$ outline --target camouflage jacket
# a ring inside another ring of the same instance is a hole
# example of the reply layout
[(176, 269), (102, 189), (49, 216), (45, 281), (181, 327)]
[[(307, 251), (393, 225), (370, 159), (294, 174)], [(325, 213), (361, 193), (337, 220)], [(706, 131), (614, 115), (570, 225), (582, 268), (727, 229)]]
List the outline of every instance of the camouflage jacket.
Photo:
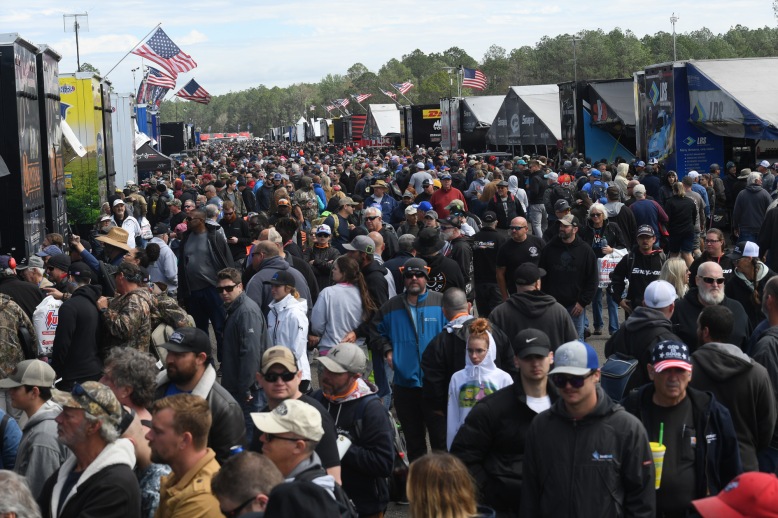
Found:
[(164, 293), (153, 296), (155, 306), (152, 312), (151, 325), (152, 332), (158, 325), (163, 323), (174, 328), (184, 327), (190, 325), (189, 320), (190, 318), (186, 311), (180, 306), (174, 298)]
[(299, 189), (294, 194), (294, 200), (300, 207), (302, 211), (304, 219), (311, 222), (317, 218), (319, 213), (318, 197), (313, 189), (309, 190)]
[(111, 299), (107, 310), (103, 312), (103, 324), (107, 334), (104, 346), (107, 350), (117, 346), (134, 348), (143, 352), (148, 352), (151, 340), (152, 324), (152, 317), (156, 310), (156, 305), (152, 295), (147, 288), (139, 288), (128, 293)]
[(35, 332), (32, 322), (19, 305), (11, 299), (8, 295), (0, 294), (0, 379), (6, 378), (9, 373), (14, 369), (17, 364), (25, 359), (19, 336), (19, 328), (24, 325), (31, 333)]

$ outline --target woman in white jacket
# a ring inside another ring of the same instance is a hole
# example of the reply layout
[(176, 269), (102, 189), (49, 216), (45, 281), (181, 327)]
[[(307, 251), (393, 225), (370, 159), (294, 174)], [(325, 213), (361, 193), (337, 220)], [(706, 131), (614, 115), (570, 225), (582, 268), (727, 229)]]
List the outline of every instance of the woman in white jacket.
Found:
[(297, 359), (297, 363), (302, 373), (302, 381), (300, 385), (300, 391), (306, 393), (310, 390), (311, 378), (310, 366), (307, 354), (307, 333), (308, 329), (307, 308), (307, 300), (299, 298), (299, 294), (295, 287), (295, 278), (287, 271), (282, 270), (275, 273), (272, 279), (264, 283), (271, 285), (271, 295), (274, 301), (269, 303), (268, 330), (273, 345), (281, 345), (290, 348)]
[(496, 353), (496, 345), (492, 335), (490, 322), (484, 318), (478, 318), (471, 321), (468, 327), (468, 337), (466, 347), (466, 368), (454, 373), (449, 384), (447, 418), (447, 446), (449, 450), (457, 432), (472, 408), (483, 398), (513, 383), (512, 377), (506, 372), (496, 367), (495, 363)]

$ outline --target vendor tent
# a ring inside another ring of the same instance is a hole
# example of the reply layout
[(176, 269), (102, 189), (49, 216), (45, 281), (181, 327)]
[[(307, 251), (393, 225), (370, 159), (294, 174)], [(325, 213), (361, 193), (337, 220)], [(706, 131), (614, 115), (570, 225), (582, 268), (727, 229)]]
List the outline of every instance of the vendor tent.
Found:
[(504, 146), (534, 146), (536, 149), (541, 146), (556, 148), (557, 142), (561, 140), (561, 119), (559, 105), (559, 89), (556, 84), (546, 85), (515, 86), (510, 88), (487, 134), (488, 141), (492, 144)]
[(735, 59), (692, 61), (686, 62), (690, 106), (690, 119), (693, 124), (716, 135), (740, 138), (778, 140), (778, 93), (775, 88), (778, 83), (778, 58), (755, 58), (751, 59)]
[(150, 143), (146, 141), (136, 152), (137, 166), (139, 171), (153, 171), (157, 170), (166, 171), (171, 171), (171, 163), (172, 159), (151, 147)]
[(472, 132), (478, 128), (486, 128), (490, 127), (506, 97), (502, 95), (493, 95), (491, 96), (476, 96), (463, 98), (464, 105), (462, 108), (462, 132)]
[(636, 123), (634, 92), (634, 83), (631, 79), (589, 83), (590, 93), (589, 99), (592, 105), (592, 124), (621, 124), (634, 127)]
[(384, 137), (399, 136), (401, 132), (400, 113), (395, 104), (370, 104), (368, 107), (368, 114), (362, 137), (364, 139), (372, 139), (376, 140)]

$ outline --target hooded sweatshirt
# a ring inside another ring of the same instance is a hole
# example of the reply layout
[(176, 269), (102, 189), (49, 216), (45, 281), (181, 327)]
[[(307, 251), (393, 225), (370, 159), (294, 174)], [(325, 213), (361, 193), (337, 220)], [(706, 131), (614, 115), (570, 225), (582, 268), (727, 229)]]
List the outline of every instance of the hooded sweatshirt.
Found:
[(735, 346), (731, 344), (711, 342), (702, 346), (692, 355), (693, 371), (691, 386), (696, 389), (712, 392), (715, 396), (730, 412), (737, 436), (742, 463), (745, 471), (757, 471), (759, 467), (757, 453), (770, 445), (773, 434), (777, 413), (770, 378), (766, 369)]
[(268, 323), (268, 331), (272, 345), (282, 345), (291, 349), (297, 360), (298, 367), (303, 371), (303, 380), (311, 380), (310, 366), (307, 355), (307, 342), (308, 320), (306, 315), (307, 309), (307, 302), (304, 298), (296, 299), (290, 294), (279, 301), (274, 301), (269, 304)]
[(753, 184), (748, 186), (737, 195), (732, 216), (732, 224), (733, 228), (738, 228), (742, 232), (758, 234), (764, 220), (768, 208), (772, 201), (770, 194), (760, 185)]
[(741, 303), (748, 316), (752, 328), (757, 326), (765, 317), (762, 311), (762, 304), (758, 303), (754, 300), (754, 289), (755, 283), (760, 297), (760, 302), (764, 299), (764, 289), (768, 280), (777, 274), (760, 261), (758, 261), (756, 269), (756, 283), (741, 272), (735, 268), (733, 276), (725, 283), (725, 292), (726, 296)]
[(569, 341), (577, 340), (578, 336), (569, 314), (566, 309), (551, 296), (539, 290), (512, 294), (506, 302), (496, 307), (489, 315), (489, 320), (512, 340), (521, 330), (531, 327), (545, 332), (548, 336), (553, 350), (560, 345)]
[(496, 367), (495, 363), (496, 351), (497, 346), (491, 333), (487, 332), (489, 339), (489, 344), (487, 352), (482, 362), (475, 366), (466, 351), (466, 367), (453, 375), (449, 384), (447, 418), (447, 449), (450, 449), (457, 432), (474, 406), (485, 397), (513, 383), (511, 376), (506, 372)]
[[(358, 287), (352, 284), (344, 283), (339, 283), (322, 290), (311, 314), (311, 329), (314, 334), (321, 336), (319, 343), (320, 350), (328, 350), (338, 344), (345, 335), (355, 329), (364, 322), (363, 315), (362, 299)], [(364, 337), (357, 342), (364, 342)]]

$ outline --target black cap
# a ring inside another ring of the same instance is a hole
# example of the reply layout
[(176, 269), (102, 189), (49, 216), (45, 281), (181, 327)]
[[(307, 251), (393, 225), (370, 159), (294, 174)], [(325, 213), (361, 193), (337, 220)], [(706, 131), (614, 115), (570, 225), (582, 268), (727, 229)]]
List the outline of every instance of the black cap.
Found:
[(167, 234), (171, 231), (168, 225), (164, 223), (157, 223), (153, 228), (152, 233), (154, 235), (158, 235)]
[(48, 260), (47, 266), (59, 269), (65, 272), (69, 270), (71, 264), (71, 260), (68, 254), (61, 253), (59, 254), (51, 255)]
[(495, 212), (491, 211), (486, 211), (482, 219), (485, 222), (489, 223), (497, 221), (497, 216)]
[(426, 278), (429, 278), (427, 262), (423, 259), (419, 258), (411, 258), (404, 263), (402, 272), (406, 272), (423, 273)]
[(555, 202), (554, 207), (555, 212), (562, 212), (570, 209), (570, 206), (568, 201), (564, 199), (560, 199)]
[(517, 334), (513, 342), (513, 347), (515, 355), (522, 359), (532, 355), (547, 356), (551, 350), (550, 340), (547, 334), (540, 330), (529, 328), (521, 331)]
[(264, 284), (274, 285), (279, 286), (288, 286), (295, 287), (295, 279), (293, 275), (286, 270), (278, 270), (273, 276), (270, 280), (264, 282)]
[(92, 269), (83, 261), (72, 262), (68, 270), (68, 274), (78, 278), (82, 278), (89, 279), (91, 283), (97, 281), (96, 276)]
[(170, 337), (161, 347), (170, 351), (183, 353), (188, 352), (192, 352), (196, 354), (204, 353), (209, 357), (211, 356), (212, 346), (208, 334), (196, 327), (184, 327), (175, 330)]
[(525, 262), (515, 269), (515, 284), (522, 286), (534, 284), (539, 279), (546, 275), (546, 271), (533, 263), (529, 262)]

